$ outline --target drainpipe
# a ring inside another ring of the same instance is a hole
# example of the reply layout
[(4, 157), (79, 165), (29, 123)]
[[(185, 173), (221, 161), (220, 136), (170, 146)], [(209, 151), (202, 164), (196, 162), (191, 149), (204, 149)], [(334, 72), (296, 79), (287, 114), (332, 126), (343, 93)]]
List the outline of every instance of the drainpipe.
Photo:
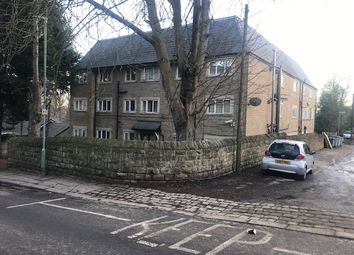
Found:
[(276, 86), (277, 84), (276, 91), (276, 99), (275, 97), (276, 103), (276, 124), (275, 122), (276, 133), (279, 134), (280, 128), (280, 112), (281, 94), (281, 81), (282, 71), (282, 67), (280, 66), (278, 74), (277, 81)]
[(270, 133), (273, 133), (273, 129), (274, 123), (273, 124), (274, 118), (274, 89), (276, 81), (276, 53), (277, 55), (276, 49), (273, 49), (273, 65), (272, 80), (271, 93), (271, 97), (270, 101), (271, 105), (271, 116), (270, 129)]
[(95, 70), (94, 75), (94, 85), (92, 89), (93, 89), (92, 94), (93, 103), (92, 122), (92, 130), (93, 134), (92, 135), (94, 139), (96, 136), (96, 98), (97, 80), (97, 73)]
[(304, 85), (306, 80), (304, 79), (301, 84), (300, 88), (299, 99), (299, 112), (298, 117), (299, 115), (298, 126), (298, 134), (302, 134), (303, 126), (303, 122), (302, 120), (303, 116), (302, 114), (303, 110), (303, 106), (304, 90)]
[(353, 122), (354, 108), (354, 93), (353, 96), (352, 107), (351, 122), (351, 127), (350, 131), (351, 135), (350, 137), (351, 143), (352, 145), (353, 135)]
[(117, 81), (117, 88), (116, 92), (117, 104), (117, 108), (116, 123), (116, 138), (118, 141), (119, 137), (119, 111), (120, 101), (119, 97), (120, 87), (120, 83), (121, 82)]

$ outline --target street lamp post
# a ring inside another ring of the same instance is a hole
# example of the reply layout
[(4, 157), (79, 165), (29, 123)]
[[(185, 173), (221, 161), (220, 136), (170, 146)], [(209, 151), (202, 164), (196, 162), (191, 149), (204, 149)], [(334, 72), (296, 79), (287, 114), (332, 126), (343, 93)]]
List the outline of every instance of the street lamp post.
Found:
[(43, 98), (42, 117), (43, 127), (42, 136), (42, 140), (41, 161), (41, 165), (42, 175), (46, 175), (46, 126), (47, 122), (46, 119), (48, 114), (46, 102), (47, 100), (46, 96), (47, 90), (46, 86), (47, 78), (47, 17), (39, 17), (43, 19), (44, 23), (44, 32), (43, 36), (44, 36), (43, 62)]

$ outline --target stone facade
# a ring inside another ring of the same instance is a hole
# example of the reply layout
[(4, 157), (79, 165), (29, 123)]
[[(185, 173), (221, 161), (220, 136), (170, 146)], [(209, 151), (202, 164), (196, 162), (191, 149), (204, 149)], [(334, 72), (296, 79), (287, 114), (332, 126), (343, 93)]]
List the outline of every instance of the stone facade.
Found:
[[(153, 181), (176, 181), (197, 180), (211, 178), (228, 174), (232, 172), (234, 140), (229, 139), (213, 142), (200, 141), (196, 142), (139, 141), (100, 140), (89, 138), (65, 137), (47, 138), (47, 168), (50, 173), (79, 176), (94, 179), (102, 179), (113, 181), (133, 182), (142, 181), (148, 182)], [(36, 171), (40, 171), (41, 140), (37, 138), (12, 138), (9, 143), (9, 151), (8, 162), (11, 167)], [(242, 157), (241, 168), (245, 169), (259, 165), (267, 146), (275, 137), (263, 135), (261, 136), (245, 137), (242, 142)], [(290, 139), (297, 139), (306, 141), (314, 151), (323, 148), (323, 136), (315, 134), (286, 137)]]

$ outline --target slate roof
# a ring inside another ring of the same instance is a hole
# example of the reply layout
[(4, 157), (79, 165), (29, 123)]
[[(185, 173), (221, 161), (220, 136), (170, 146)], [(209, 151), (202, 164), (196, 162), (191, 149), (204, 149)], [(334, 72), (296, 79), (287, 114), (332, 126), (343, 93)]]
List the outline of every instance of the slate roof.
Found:
[[(27, 136), (28, 134), (28, 121), (22, 121), (22, 123), (17, 123), (17, 124), (13, 126), (5, 122), (3, 122), (3, 127), (2, 134), (12, 135), (17, 136)], [(49, 129), (47, 136), (50, 137), (55, 137), (66, 131), (70, 127), (68, 123), (49, 122), (48, 127), (48, 131)], [(41, 134), (42, 132), (42, 127), (41, 129)]]
[[(156, 54), (151, 44), (136, 34), (132, 34), (115, 38), (98, 41), (83, 58), (80, 63), (80, 67), (84, 69), (102, 67), (132, 65), (142, 65), (157, 62)], [(242, 32), (243, 22), (235, 16), (225, 18), (212, 20), (210, 26), (210, 31), (208, 47), (208, 56), (219, 56), (240, 53), (242, 44)], [(282, 51), (267, 40), (255, 30), (249, 27), (248, 32), (248, 51), (267, 62), (272, 64), (273, 52), (273, 48), (277, 49), (277, 66), (281, 65), (284, 71), (301, 80), (305, 80), (307, 84), (311, 84), (308, 78), (299, 65)], [(175, 59), (174, 34), (172, 29), (165, 29), (164, 32), (168, 52), (171, 60)], [(191, 35), (190, 26), (185, 26), (185, 35)]]

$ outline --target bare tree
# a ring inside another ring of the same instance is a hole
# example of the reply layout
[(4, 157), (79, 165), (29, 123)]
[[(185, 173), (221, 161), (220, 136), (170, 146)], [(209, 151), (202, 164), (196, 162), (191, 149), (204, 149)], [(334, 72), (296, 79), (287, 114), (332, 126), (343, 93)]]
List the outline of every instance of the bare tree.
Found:
[(195, 109), (194, 100), (197, 87), (203, 75), (202, 69), (204, 65), (206, 54), (206, 49), (208, 44), (209, 22), (210, 0), (193, 0), (192, 32), (191, 47), (186, 40), (184, 32), (182, 28), (183, 26), (181, 2), (178, 0), (169, 0), (170, 8), (172, 8), (172, 19), (174, 28), (175, 42), (177, 57), (177, 62), (181, 77), (181, 82), (175, 81), (171, 66), (171, 60), (168, 54), (167, 48), (161, 24), (161, 17), (159, 17), (159, 8), (154, 0), (144, 0), (143, 5), (146, 9), (146, 21), (152, 32), (145, 32), (131, 21), (124, 17), (117, 7), (121, 4), (108, 3), (102, 4), (94, 0), (84, 0), (101, 13), (114, 19), (130, 29), (150, 43), (153, 47), (156, 53), (162, 77), (162, 83), (170, 108), (176, 132), (177, 139), (184, 140), (189, 137), (191, 126), (191, 117)]

